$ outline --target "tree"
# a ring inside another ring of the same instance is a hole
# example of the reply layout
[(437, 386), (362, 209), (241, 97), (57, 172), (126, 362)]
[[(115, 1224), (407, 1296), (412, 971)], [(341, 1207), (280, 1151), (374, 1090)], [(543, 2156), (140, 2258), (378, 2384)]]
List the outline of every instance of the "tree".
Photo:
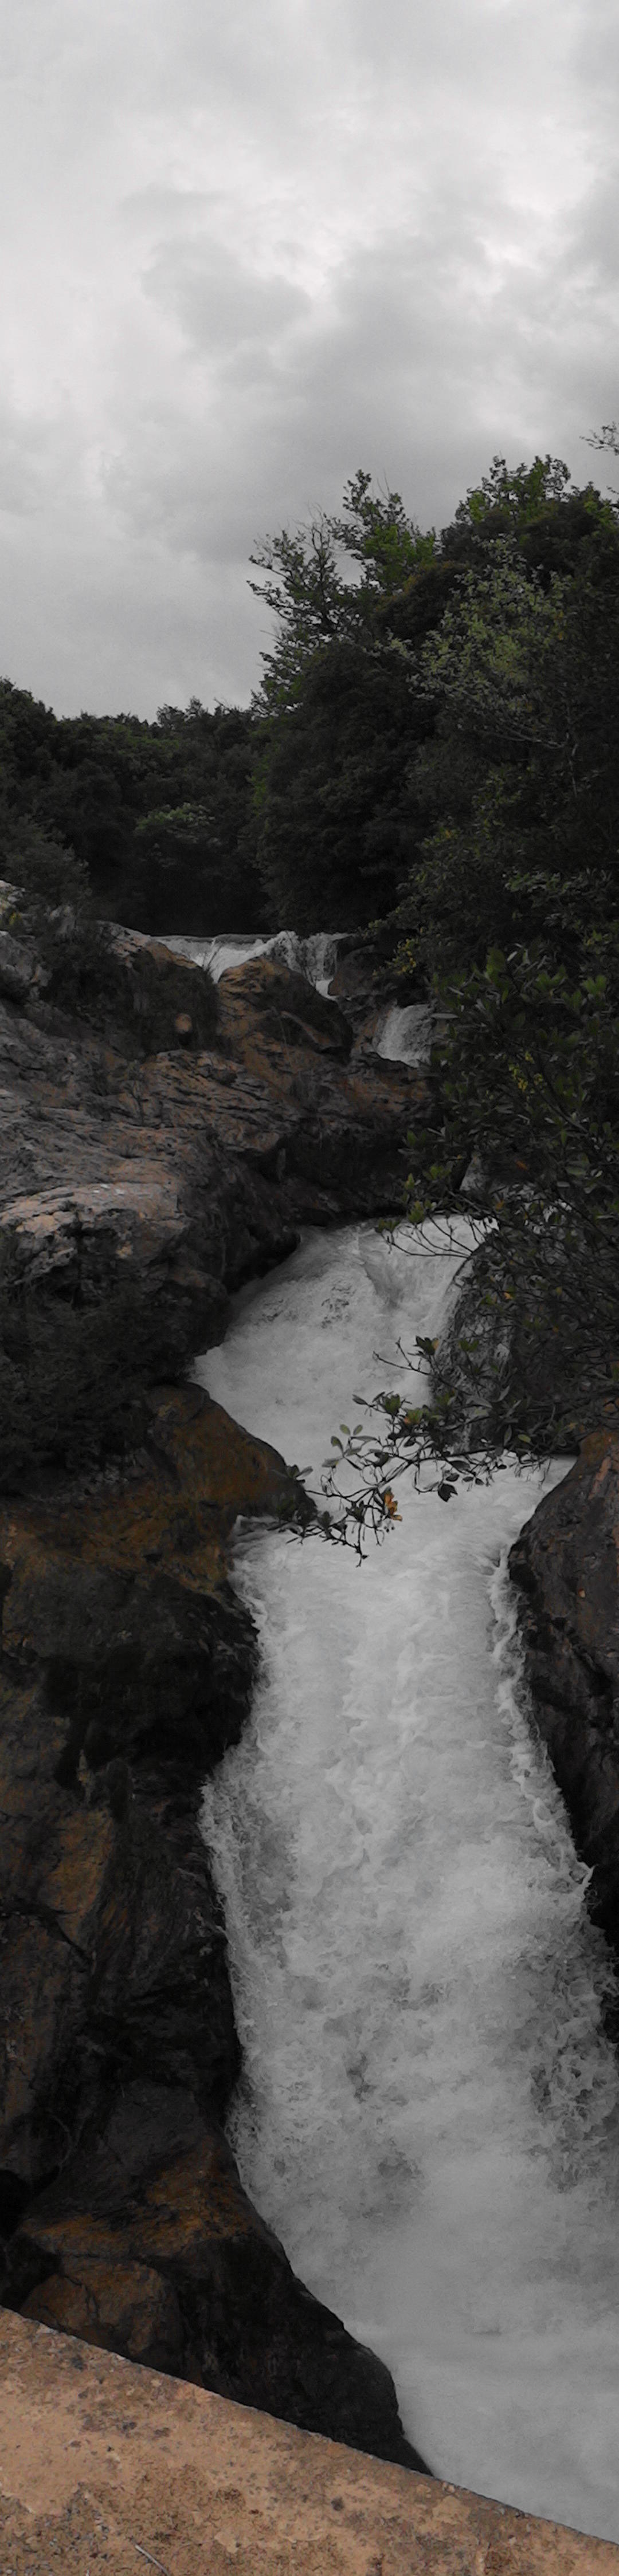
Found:
[[(374, 494), (369, 473), (359, 470), (346, 486), (340, 515), (320, 514), (308, 527), (265, 540), (250, 560), (266, 577), (250, 585), (277, 618), (275, 642), (263, 657), (263, 680), (254, 702), (256, 728), (255, 805), (257, 862), (271, 907), (298, 929), (363, 926), (377, 909), (388, 909), (411, 853), (410, 820), (401, 810), (405, 776), (415, 740), (429, 719), (412, 707), (408, 673), (397, 630), (406, 588), (429, 577), (438, 559), (435, 531), (423, 536), (397, 493)], [(426, 587), (423, 612), (415, 603), (424, 630), (443, 603)]]
[[(66, 846), (86, 869), (99, 912), (141, 929), (207, 931), (263, 927), (264, 895), (253, 862), (251, 816), (252, 719), (248, 710), (219, 707), (210, 712), (194, 697), (186, 710), (164, 706), (153, 725), (132, 716), (61, 718), (7, 681), (0, 684), (0, 782), (6, 809), (22, 827), (28, 815), (37, 828)], [(149, 835), (140, 833), (148, 818), (192, 807), (210, 818), (199, 845), (180, 828), (174, 855), (169, 834), (158, 877), (153, 853), (159, 824), (149, 827), (153, 866), (146, 866)]]
[(590, 496), (571, 568), (530, 567), (513, 528), (478, 537), (476, 560), (462, 570), (440, 626), (417, 658), (415, 685), (434, 696), (435, 737), (417, 753), (412, 780), (431, 822), (400, 910), (402, 971), (423, 974), (441, 1009), (443, 1032), (432, 1059), (433, 1114), (429, 1126), (414, 1137), (405, 1211), (415, 1224), (462, 1215), (462, 1184), (472, 1189), (477, 1238), (451, 1333), (438, 1352), (420, 1344), (433, 1380), (427, 1403), (383, 1393), (369, 1409), (377, 1428), (361, 1426), (340, 1449), (328, 1484), (334, 1533), (362, 1547), (368, 1521), (381, 1532), (391, 1524), (397, 1475), (435, 1461), (439, 1492), (448, 1500), (460, 1478), (484, 1478), (504, 1449), (521, 1458), (577, 1444), (583, 1429), (616, 1412), (619, 1396), (619, 744), (616, 721), (619, 667), (619, 512)]

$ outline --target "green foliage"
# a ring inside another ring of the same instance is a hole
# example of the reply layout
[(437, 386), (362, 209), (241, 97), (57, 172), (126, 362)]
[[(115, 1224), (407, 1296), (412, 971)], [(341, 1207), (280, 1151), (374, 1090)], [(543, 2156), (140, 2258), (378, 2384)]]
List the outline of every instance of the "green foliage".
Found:
[(90, 882), (87, 869), (54, 831), (43, 826), (29, 814), (19, 817), (11, 809), (5, 796), (0, 801), (0, 875), (26, 892), (31, 905), (42, 914), (53, 908), (68, 906), (77, 911), (88, 908), (91, 894)]
[(44, 971), (43, 991), (46, 1002), (141, 1056), (175, 1044), (174, 1020), (180, 1011), (191, 1016), (193, 1047), (207, 1047), (213, 1040), (219, 1019), (218, 991), (206, 969), (195, 975), (176, 957), (157, 962), (146, 948), (128, 960), (116, 951), (109, 926), (97, 918), (87, 870), (60, 841), (26, 816), (21, 824), (5, 812), (0, 818), (0, 869), (16, 889), (7, 923), (17, 937), (32, 942)]
[[(511, 471), (499, 457), (441, 535), (422, 535), (396, 492), (377, 497), (361, 471), (347, 487), (341, 517), (321, 514), (309, 527), (268, 540), (252, 559), (264, 579), (252, 585), (278, 620), (274, 645), (263, 657), (264, 678), (254, 705), (256, 857), (270, 907), (298, 928), (357, 926), (391, 916), (402, 969), (427, 978), (436, 965), (430, 880), (438, 857), (438, 880), (444, 877), (443, 835), (456, 827), (466, 835), (460, 860), (474, 899), (466, 908), (477, 923), (477, 953), (483, 954), (484, 922), (478, 917), (476, 875), (497, 877), (494, 849), (498, 802), (512, 837), (514, 864), (523, 864), (516, 831), (524, 835), (525, 862), (535, 861), (534, 832), (545, 864), (559, 789), (566, 835), (575, 846), (576, 820), (567, 810), (576, 793), (581, 837), (615, 829), (615, 789), (609, 771), (617, 595), (617, 512), (591, 486), (569, 490), (569, 469), (559, 460), (538, 458)], [(510, 796), (520, 799), (513, 819), (506, 814)]]
[[(492, 948), (483, 967), (468, 968), (450, 988), (451, 1012), (433, 1056), (435, 1115), (431, 1125), (410, 1137), (414, 1165), (405, 1191), (408, 1217), (423, 1230), (440, 1218), (462, 1230), (463, 1213), (473, 1215), (475, 1240), (461, 1272), (461, 1294), (451, 1329), (437, 1350), (419, 1341), (417, 1349), (430, 1364), (431, 1394), (419, 1407), (406, 1398), (378, 1395), (379, 1433), (359, 1431), (342, 1458), (356, 1485), (330, 1474), (325, 1490), (337, 1503), (333, 1532), (358, 1546), (368, 1524), (380, 1531), (390, 1523), (383, 1496), (411, 1466), (416, 1477), (434, 1459), (439, 1491), (446, 1501), (460, 1481), (483, 1481), (506, 1450), (521, 1461), (576, 1447), (584, 1430), (616, 1418), (619, 1405), (619, 918), (606, 928), (603, 947), (594, 926), (581, 931), (581, 979), (574, 985), (547, 942), (505, 953)], [(565, 917), (549, 880), (549, 911)], [(569, 936), (576, 936), (572, 905), (567, 906)]]
[(369, 654), (350, 640), (313, 655), (298, 701), (267, 728), (257, 773), (258, 857), (272, 916), (299, 930), (357, 928), (392, 903), (410, 855), (410, 834), (401, 807), (411, 750), (411, 713), (407, 674), (390, 656)]
[(616, 715), (619, 650), (619, 522), (595, 522), (572, 575), (553, 573), (545, 586), (538, 572), (525, 570), (512, 539), (503, 535), (480, 547), (476, 563), (460, 574), (440, 626), (416, 658), (415, 689), (434, 701), (434, 737), (417, 753), (410, 775), (410, 792), (425, 814), (427, 827), (392, 927), (401, 934), (397, 965), (407, 975), (413, 966), (429, 980), (465, 962), (482, 962), (489, 943), (532, 935), (544, 920), (548, 872), (563, 882), (582, 874), (582, 900), (572, 895), (574, 917), (590, 924), (593, 882), (598, 916), (612, 915), (619, 826), (619, 744)]
[(299, 930), (358, 927), (392, 905), (414, 844), (405, 786), (413, 748), (432, 721), (425, 708), (414, 706), (400, 628), (411, 622), (424, 633), (444, 606), (435, 534), (422, 535), (397, 494), (373, 495), (370, 476), (360, 470), (346, 488), (341, 516), (320, 515), (308, 528), (267, 540), (251, 559), (266, 577), (251, 585), (278, 619), (275, 645), (263, 655), (264, 677), (255, 702), (256, 742), (255, 785), (256, 857), (271, 911)]
[[(345, 488), (341, 516), (320, 513), (307, 527), (268, 538), (249, 559), (267, 578), (249, 585), (279, 621), (274, 648), (262, 654), (264, 676), (256, 704), (258, 714), (278, 716), (297, 704), (300, 681), (316, 653), (333, 644), (362, 643), (376, 650), (375, 611), (400, 592), (408, 578), (435, 560), (436, 542), (434, 531), (424, 537), (406, 512), (399, 493), (390, 491), (384, 498), (372, 494), (370, 475), (360, 469)], [(351, 578), (350, 563), (359, 567), (359, 578)]]
[[(0, 683), (0, 786), (5, 809), (21, 829), (28, 822), (72, 852), (88, 874), (98, 912), (153, 933), (184, 930), (193, 933), (262, 927), (263, 895), (253, 862), (251, 804), (253, 725), (249, 711), (219, 707), (210, 713), (194, 698), (186, 710), (162, 706), (153, 725), (132, 716), (61, 718), (6, 680)], [(161, 848), (161, 819), (190, 810), (203, 819), (200, 832), (169, 832)]]
[[(380, 1532), (395, 1518), (394, 1479), (435, 1467), (443, 1500), (506, 1447), (519, 1459), (579, 1436), (581, 1426), (615, 1405), (619, 1342), (619, 891), (619, 508), (549, 455), (510, 468), (499, 455), (442, 532), (422, 534), (397, 493), (376, 494), (365, 471), (346, 485), (341, 512), (267, 540), (254, 554), (255, 590), (277, 622), (252, 710), (161, 708), (154, 726), (133, 718), (60, 720), (7, 682), (0, 687), (0, 766), (5, 875), (26, 885), (44, 926), (53, 992), (92, 1015), (111, 1012), (117, 970), (96, 930), (85, 874), (97, 909), (149, 929), (356, 928), (381, 920), (381, 949), (403, 990), (429, 993), (437, 1007), (429, 1125), (413, 1138), (406, 1208), (417, 1225), (462, 1215), (461, 1186), (474, 1187), (478, 1231), (459, 1312), (443, 1349), (430, 1353), (432, 1388), (420, 1406), (384, 1394), (376, 1399), (378, 1428), (337, 1435), (335, 1478), (357, 1476), (356, 1494), (330, 1515), (330, 1529), (360, 1545), (369, 1518)], [(166, 1011), (154, 970), (142, 1020), (142, 1042), (161, 1043)], [(589, 443), (617, 453), (618, 433), (610, 423)]]
[[(577, 498), (583, 519), (572, 569), (523, 563), (524, 535), (564, 507), (564, 469), (548, 472), (506, 478), (498, 472), (466, 515), (478, 529), (476, 557), (458, 576), (440, 625), (416, 658), (414, 686), (435, 701), (435, 733), (416, 755), (410, 784), (430, 821), (393, 926), (402, 933), (397, 962), (405, 979), (419, 978), (437, 1005), (430, 1125), (410, 1138), (412, 1163), (405, 1208), (415, 1225), (456, 1220), (472, 1202), (479, 1230), (452, 1329), (431, 1360), (431, 1392), (423, 1405), (377, 1396), (377, 1431), (362, 1426), (327, 1479), (334, 1533), (362, 1547), (366, 1526), (389, 1527), (397, 1475), (435, 1465), (439, 1493), (447, 1501), (461, 1479), (485, 1477), (504, 1450), (521, 1459), (576, 1445), (585, 1429), (616, 1416), (619, 1393), (619, 816), (619, 517), (590, 490)], [(516, 529), (486, 527), (498, 491), (503, 511), (517, 504)]]

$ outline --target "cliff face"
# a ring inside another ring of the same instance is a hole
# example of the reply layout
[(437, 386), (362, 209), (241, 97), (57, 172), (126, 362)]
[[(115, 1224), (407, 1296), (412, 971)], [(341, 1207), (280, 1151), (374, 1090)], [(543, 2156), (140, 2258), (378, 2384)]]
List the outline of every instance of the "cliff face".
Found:
[[(418, 2463), (402, 2432), (390, 2376), (294, 2278), (282, 2249), (246, 2199), (220, 2125), (239, 2066), (223, 1929), (198, 1824), (200, 1783), (245, 1723), (257, 1667), (252, 1623), (228, 1584), (227, 1545), (238, 1513), (275, 1513), (297, 1499), (282, 1459), (241, 1430), (196, 1387), (154, 1389), (142, 1452), (96, 1479), (40, 1478), (0, 1508), (2, 1839), (0, 2210), (4, 2234), (4, 2303), (28, 2316), (389, 2459)], [(331, 1005), (266, 964), (227, 977), (216, 1049), (193, 1048), (192, 1026), (154, 1056), (129, 1066), (121, 1048), (59, 1024), (38, 1000), (5, 1002), (0, 1033), (6, 1091), (4, 1216), (42, 1293), (67, 1289), (79, 1266), (80, 1293), (96, 1302), (125, 1262), (151, 1297), (189, 1318), (195, 1347), (221, 1334), (228, 1287), (291, 1248), (299, 1223), (389, 1205), (405, 1158), (404, 1127), (418, 1108), (420, 1084), (351, 1053), (351, 1031)], [(179, 1015), (178, 961), (172, 961), (169, 1007)], [(197, 970), (187, 969), (181, 999), (192, 1000)], [(169, 961), (158, 951), (163, 1012)]]
[(510, 1571), (523, 1596), (523, 1625), (527, 1662), (538, 1722), (568, 1808), (579, 1853), (593, 1871), (588, 1900), (591, 1913), (615, 1948), (619, 1949), (619, 1440), (602, 1430), (586, 1439), (577, 1461), (563, 1483), (541, 1502), (511, 1551)]

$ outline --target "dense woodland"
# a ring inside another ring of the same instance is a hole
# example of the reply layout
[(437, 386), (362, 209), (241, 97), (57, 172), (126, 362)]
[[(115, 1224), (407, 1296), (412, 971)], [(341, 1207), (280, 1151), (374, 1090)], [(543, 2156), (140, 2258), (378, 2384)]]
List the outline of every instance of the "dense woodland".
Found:
[(499, 893), (507, 850), (527, 862), (572, 863), (585, 847), (597, 874), (616, 829), (617, 769), (615, 690), (619, 511), (589, 483), (578, 489), (563, 464), (548, 457), (511, 472), (499, 458), (440, 535), (420, 532), (398, 494), (377, 495), (360, 471), (346, 489), (341, 513), (265, 542), (253, 559), (253, 587), (274, 613), (274, 640), (250, 708), (161, 707), (152, 724), (132, 716), (62, 718), (7, 680), (0, 683), (0, 842), (6, 874), (28, 850), (71, 851), (87, 875), (99, 913), (143, 929), (197, 932), (278, 927), (353, 929), (402, 910), (402, 927), (413, 940), (408, 963), (424, 978), (443, 961), (447, 923), (452, 921), (452, 956), (482, 955), (488, 934), (510, 929), (515, 904)]
[[(346, 486), (341, 513), (263, 542), (252, 559), (252, 586), (274, 614), (273, 641), (250, 709), (161, 708), (153, 724), (129, 716), (61, 718), (7, 681), (0, 685), (0, 870), (37, 895), (149, 930), (380, 929), (380, 951), (403, 998), (434, 994), (447, 1033), (433, 1052), (433, 1125), (411, 1141), (410, 1211), (418, 1220), (459, 1206), (472, 1173), (480, 1217), (493, 1220), (477, 1259), (475, 1324), (435, 1375), (433, 1417), (391, 1405), (374, 1444), (373, 1491), (386, 1493), (385, 1471), (440, 1449), (446, 1498), (471, 1451), (569, 1444), (614, 1396), (619, 1376), (618, 1256), (619, 1252), (619, 504), (548, 456), (511, 470), (500, 457), (441, 532), (421, 532), (396, 493), (377, 494), (364, 471)], [(619, 452), (614, 424), (589, 443)], [(358, 1444), (361, 1498), (369, 1459), (366, 1436)]]

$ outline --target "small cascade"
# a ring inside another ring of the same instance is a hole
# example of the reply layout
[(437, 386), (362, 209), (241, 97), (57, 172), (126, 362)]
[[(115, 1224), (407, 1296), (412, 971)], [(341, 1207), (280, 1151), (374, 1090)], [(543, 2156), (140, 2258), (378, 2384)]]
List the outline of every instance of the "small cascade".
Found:
[(244, 965), (261, 956), (282, 960), (291, 970), (301, 972), (326, 997), (335, 968), (339, 943), (344, 934), (316, 932), (304, 938), (292, 931), (282, 931), (275, 934), (224, 934), (202, 939), (183, 934), (166, 936), (164, 944), (176, 954), (209, 970), (216, 983), (231, 968)]
[(392, 1006), (380, 1026), (375, 1039), (375, 1051), (385, 1059), (414, 1067), (424, 1065), (429, 1059), (432, 1027), (432, 1011), (427, 1003), (414, 1003), (407, 1006)]

